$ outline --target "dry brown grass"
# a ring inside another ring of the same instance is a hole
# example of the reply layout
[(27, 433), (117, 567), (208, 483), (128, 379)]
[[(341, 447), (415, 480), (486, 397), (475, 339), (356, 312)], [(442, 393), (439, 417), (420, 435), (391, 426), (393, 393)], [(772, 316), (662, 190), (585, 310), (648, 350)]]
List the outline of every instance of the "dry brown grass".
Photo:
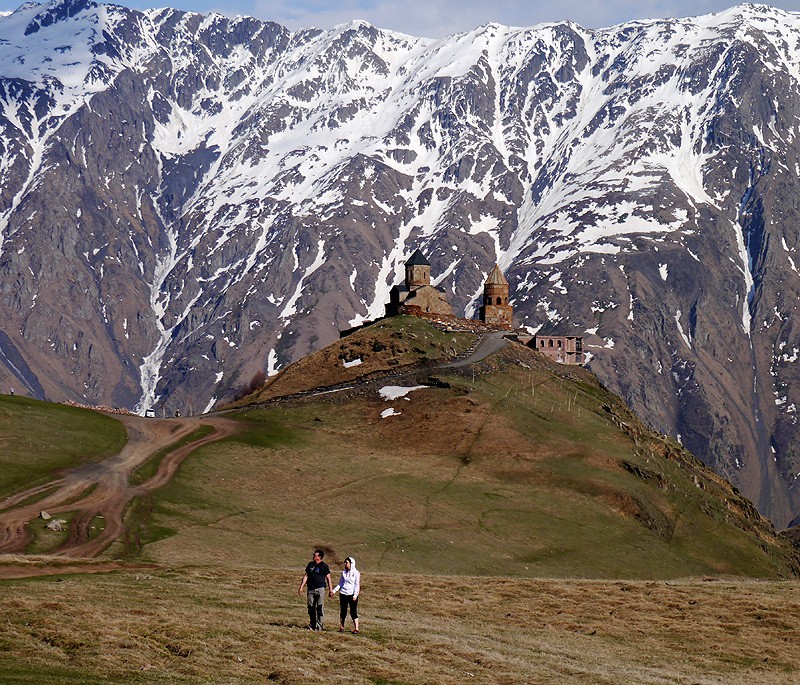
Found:
[(800, 682), (800, 603), (795, 582), (724, 580), (664, 582), (577, 581), (365, 574), (361, 605), (363, 634), (336, 633), (335, 603), (328, 603), (328, 629), (322, 634), (306, 632), (304, 600), (295, 594), (299, 574), (289, 570), (196, 568), (2, 582), (0, 669), (8, 682), (209, 683), (436, 683), (640, 684), (663, 683), (787, 684)]
[[(352, 382), (378, 372), (395, 372), (430, 363), (436, 360), (448, 360), (466, 351), (475, 342), (477, 335), (466, 333), (448, 333), (438, 330), (425, 321), (414, 316), (403, 316), (390, 318), (358, 331), (330, 345), (295, 362), (267, 382), (264, 388), (230, 406), (234, 406), (255, 401), (262, 402), (277, 397), (341, 383)], [(361, 360), (359, 364), (346, 368), (343, 363)]]

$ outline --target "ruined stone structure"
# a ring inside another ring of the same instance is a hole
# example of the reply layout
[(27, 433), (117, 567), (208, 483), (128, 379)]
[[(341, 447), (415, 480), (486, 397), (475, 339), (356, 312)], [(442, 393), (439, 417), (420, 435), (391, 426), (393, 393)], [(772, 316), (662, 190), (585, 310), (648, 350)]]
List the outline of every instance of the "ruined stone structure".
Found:
[(385, 307), (387, 316), (394, 316), (401, 313), (413, 313), (417, 311), (424, 313), (452, 316), (453, 312), (444, 292), (430, 284), (430, 264), (419, 250), (417, 249), (405, 265), (405, 280), (404, 284), (394, 286), (390, 292), (390, 301)]
[(483, 302), (480, 308), (479, 317), (484, 323), (505, 328), (512, 330), (513, 309), (509, 302), (509, 285), (497, 263), (485, 281), (484, 289)]
[(537, 335), (527, 344), (554, 361), (564, 364), (583, 364), (583, 337), (571, 335)]

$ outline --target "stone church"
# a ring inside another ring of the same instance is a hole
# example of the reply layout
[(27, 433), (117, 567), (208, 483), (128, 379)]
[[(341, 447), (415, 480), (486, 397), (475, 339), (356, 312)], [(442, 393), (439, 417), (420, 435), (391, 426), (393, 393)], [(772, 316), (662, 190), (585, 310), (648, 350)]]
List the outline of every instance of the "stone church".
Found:
[[(390, 301), (385, 307), (387, 316), (395, 316), (402, 313), (456, 318), (447, 299), (445, 291), (430, 284), (430, 264), (420, 250), (416, 250), (405, 264), (405, 283), (393, 287), (390, 292)], [(513, 310), (509, 302), (509, 285), (498, 265), (496, 265), (485, 281), (483, 298), (479, 314), (479, 320), (493, 327), (511, 330)]]
[(452, 316), (453, 312), (444, 291), (430, 284), (430, 264), (423, 255), (420, 250), (416, 250), (405, 264), (405, 282), (400, 285), (395, 285), (390, 292), (390, 301), (386, 306), (386, 316), (394, 316), (401, 313), (401, 307), (407, 310), (407, 313), (414, 313), (412, 308), (418, 308), (420, 312)]

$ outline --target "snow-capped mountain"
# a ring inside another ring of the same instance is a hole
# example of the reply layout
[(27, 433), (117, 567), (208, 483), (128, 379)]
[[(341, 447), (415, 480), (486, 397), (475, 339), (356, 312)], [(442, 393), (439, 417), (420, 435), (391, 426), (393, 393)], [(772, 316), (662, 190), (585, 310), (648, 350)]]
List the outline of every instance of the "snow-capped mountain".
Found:
[(675, 436), (737, 485), (781, 526), (800, 511), (798, 427), (800, 331), (796, 324), (800, 254), (800, 15), (749, 4), (703, 18), (632, 23), (596, 32), (567, 22), (520, 29), (490, 24), (443, 40), (417, 39), (356, 22), (330, 30), (289, 31), (273, 22), (162, 10), (142, 12), (80, 0), (24, 5), (0, 22), (0, 383), (40, 396), (136, 407), (203, 411), (262, 369), (270, 372), (337, 337), (337, 331), (382, 314), (390, 287), (402, 277), (402, 263), (421, 246), (456, 308), (473, 314), (484, 276), (498, 261), (510, 281), (517, 322), (534, 327), (556, 323), (586, 337), (593, 370), (652, 425)]

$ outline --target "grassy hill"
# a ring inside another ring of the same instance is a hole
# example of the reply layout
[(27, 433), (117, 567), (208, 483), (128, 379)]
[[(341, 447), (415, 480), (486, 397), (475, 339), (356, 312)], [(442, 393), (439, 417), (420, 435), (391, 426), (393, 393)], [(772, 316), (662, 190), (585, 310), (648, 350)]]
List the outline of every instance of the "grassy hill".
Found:
[[(646, 428), (585, 369), (556, 365), (517, 343), (477, 364), (449, 370), (435, 364), (474, 345), (473, 335), (445, 333), (418, 319), (400, 317), (370, 326), (289, 367), (232, 414), (242, 422), (242, 433), (202, 448), (183, 464), (176, 477), (147, 504), (148, 517), (136, 519), (142, 545), (137, 558), (167, 563), (302, 565), (312, 545), (325, 547), (335, 562), (351, 553), (373, 571), (542, 577), (611, 578), (665, 578), (719, 574), (771, 577), (792, 575), (797, 566), (792, 550), (744, 498), (677, 444)], [(427, 386), (390, 402), (378, 392), (386, 385)], [(293, 394), (321, 385), (327, 389), (299, 397)]]
[(50, 478), (54, 471), (98, 460), (116, 453), (124, 446), (127, 438), (123, 425), (112, 418), (87, 409), (49, 403), (18, 396), (0, 395), (0, 504), (4, 497), (24, 487), (29, 487)]

